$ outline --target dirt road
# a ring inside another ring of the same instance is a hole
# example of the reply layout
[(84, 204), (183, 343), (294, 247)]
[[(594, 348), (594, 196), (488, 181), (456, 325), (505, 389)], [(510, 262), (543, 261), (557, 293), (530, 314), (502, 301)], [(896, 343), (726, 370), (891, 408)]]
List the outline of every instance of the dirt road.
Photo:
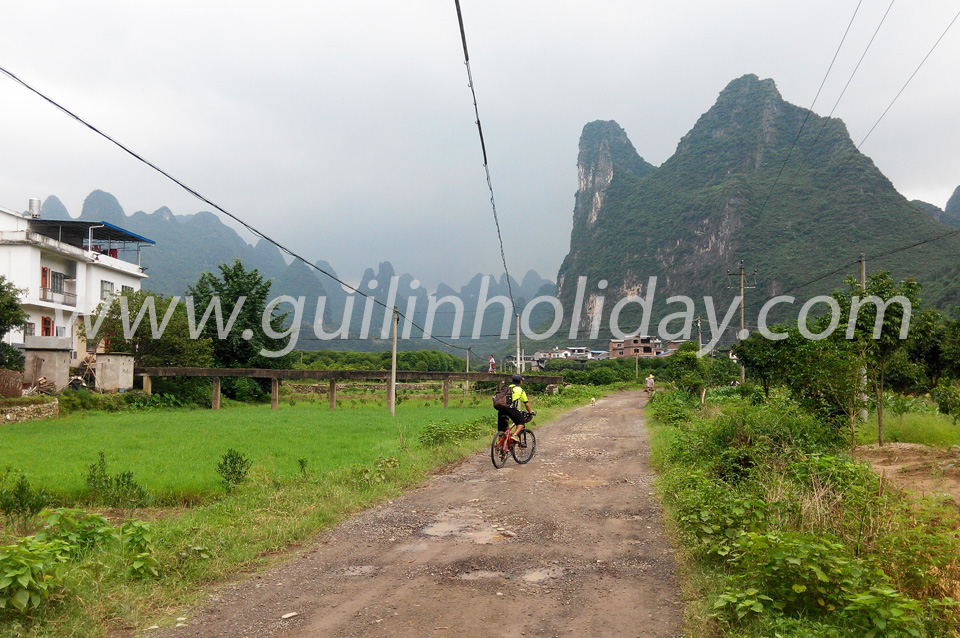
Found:
[(495, 470), (487, 453), (474, 455), (448, 473), (431, 478), (422, 488), (352, 518), (324, 535), (312, 549), (274, 569), (213, 594), (209, 606), (184, 619), (186, 627), (151, 634), (172, 637), (236, 637), (331, 638), (363, 636), (406, 637), (667, 637), (680, 635), (681, 605), (672, 551), (665, 534), (647, 460), (649, 447), (642, 414), (643, 393), (627, 392), (602, 399), (594, 406), (584, 406), (537, 430), (537, 455), (524, 467), (509, 460), (505, 469)]

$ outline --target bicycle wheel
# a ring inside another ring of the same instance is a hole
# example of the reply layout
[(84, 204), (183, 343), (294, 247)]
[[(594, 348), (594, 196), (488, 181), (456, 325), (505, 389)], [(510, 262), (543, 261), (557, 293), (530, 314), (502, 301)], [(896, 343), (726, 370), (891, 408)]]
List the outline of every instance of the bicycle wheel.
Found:
[(499, 445), (500, 432), (495, 433), (491, 444), (491, 459), (494, 467), (498, 469), (503, 467), (505, 465), (507, 457), (507, 451), (503, 449), (502, 445)]
[(515, 461), (519, 464), (524, 464), (530, 461), (534, 455), (536, 447), (536, 438), (532, 431), (525, 428), (518, 434), (519, 442), (515, 442), (512, 448), (512, 454)]

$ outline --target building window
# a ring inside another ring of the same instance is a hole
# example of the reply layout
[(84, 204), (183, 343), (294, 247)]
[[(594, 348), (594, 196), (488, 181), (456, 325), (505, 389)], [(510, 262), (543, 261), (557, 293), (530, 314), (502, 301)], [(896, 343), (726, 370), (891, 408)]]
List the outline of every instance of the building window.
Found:
[(25, 324), (25, 333), (24, 331), (25, 336), (35, 336), (36, 331), (36, 327), (35, 323), (29, 322)]
[(57, 326), (55, 329), (55, 336), (58, 337), (64, 337), (68, 336), (66, 331), (66, 327), (62, 326)]
[(122, 285), (121, 287), (122, 291), (122, 295), (128, 295), (133, 293), (135, 289), (131, 286), (126, 285)]
[(51, 279), (51, 283), (50, 287), (52, 292), (59, 293), (64, 293), (64, 283), (66, 276), (64, 273), (52, 272)]
[(41, 324), (41, 336), (48, 337), (54, 336), (54, 323), (52, 318), (46, 317), (42, 317)]
[(638, 348), (634, 348), (633, 352), (635, 353), (633, 354), (639, 354), (640, 350)]
[(107, 281), (101, 281), (101, 289), (100, 300), (105, 301), (112, 297), (114, 293), (114, 283)]

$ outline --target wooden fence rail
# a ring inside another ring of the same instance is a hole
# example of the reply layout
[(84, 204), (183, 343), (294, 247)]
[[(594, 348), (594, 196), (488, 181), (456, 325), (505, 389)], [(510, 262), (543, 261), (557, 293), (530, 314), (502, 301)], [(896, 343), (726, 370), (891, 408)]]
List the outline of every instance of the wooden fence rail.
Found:
[[(220, 409), (221, 378), (265, 378), (271, 380), (271, 409), (277, 409), (279, 405), (279, 380), (329, 380), (329, 407), (332, 411), (336, 406), (337, 381), (390, 381), (391, 370), (305, 370), (283, 369), (217, 368), (171, 367), (145, 367), (135, 369), (135, 374), (142, 377), (144, 393), (152, 394), (152, 377), (212, 378), (212, 409)], [(493, 381), (501, 384), (511, 381), (511, 374), (483, 373), (397, 371), (397, 381), (442, 381), (443, 407), (448, 408), (450, 385), (452, 381), (464, 381), (469, 383), (481, 381)], [(526, 381), (554, 385), (562, 384), (562, 376), (529, 375)]]

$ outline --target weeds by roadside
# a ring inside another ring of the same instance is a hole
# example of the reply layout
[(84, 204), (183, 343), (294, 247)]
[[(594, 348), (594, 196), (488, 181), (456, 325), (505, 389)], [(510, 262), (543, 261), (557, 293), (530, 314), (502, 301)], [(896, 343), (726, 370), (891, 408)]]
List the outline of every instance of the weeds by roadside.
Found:
[(726, 636), (799, 638), (809, 636), (861, 637), (954, 636), (960, 624), (960, 615), (952, 598), (960, 592), (960, 521), (956, 512), (929, 502), (914, 502), (884, 484), (864, 465), (847, 456), (842, 434), (786, 400), (775, 399), (771, 404), (753, 405), (752, 396), (739, 397), (725, 390), (716, 402), (698, 410), (698, 401), (680, 392), (656, 395), (650, 409), (656, 422), (654, 457), (660, 466), (659, 488), (677, 529), (679, 539), (705, 602), (691, 624)]

